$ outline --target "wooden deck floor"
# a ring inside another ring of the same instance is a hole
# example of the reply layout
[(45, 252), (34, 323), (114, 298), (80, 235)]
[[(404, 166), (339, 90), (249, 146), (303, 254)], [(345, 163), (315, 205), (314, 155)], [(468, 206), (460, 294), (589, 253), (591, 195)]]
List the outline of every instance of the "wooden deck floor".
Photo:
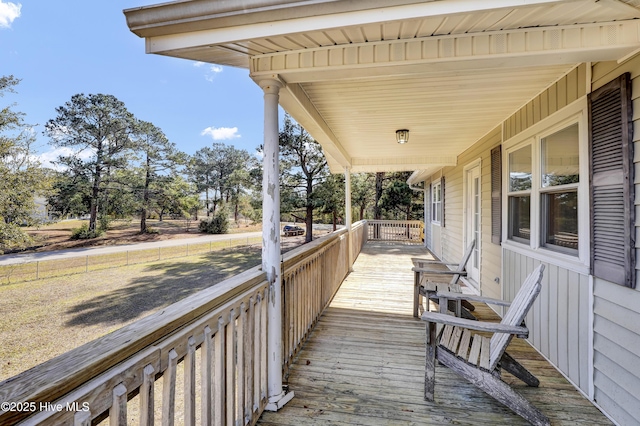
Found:
[[(526, 425), (524, 420), (442, 365), (437, 367), (436, 376), (435, 403), (430, 403), (423, 400), (425, 331), (423, 322), (412, 317), (413, 280), (410, 257), (425, 256), (427, 252), (420, 247), (368, 243), (330, 306), (325, 312), (299, 355), (288, 379), (290, 387), (295, 393), (295, 398), (277, 413), (264, 413), (258, 423), (265, 426), (340, 425), (441, 425), (445, 424), (486, 425)], [(550, 418), (553, 425), (573, 425), (577, 423), (593, 425), (612, 424), (603, 415), (534, 350), (526, 342), (513, 340), (508, 352), (540, 378), (540, 388), (529, 388), (507, 373), (502, 376)], [(487, 306), (477, 306), (476, 313), (483, 319), (500, 320)]]

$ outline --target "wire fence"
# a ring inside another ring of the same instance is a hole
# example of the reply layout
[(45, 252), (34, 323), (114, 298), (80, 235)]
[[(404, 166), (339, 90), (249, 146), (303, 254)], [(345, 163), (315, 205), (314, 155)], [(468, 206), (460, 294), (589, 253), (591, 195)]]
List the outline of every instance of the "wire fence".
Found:
[(183, 257), (200, 255), (225, 249), (249, 246), (262, 243), (262, 236), (231, 239), (145, 249), (130, 250), (106, 254), (86, 255), (61, 259), (33, 261), (0, 266), (0, 285), (85, 273), (102, 269), (123, 267), (136, 264), (153, 262)]

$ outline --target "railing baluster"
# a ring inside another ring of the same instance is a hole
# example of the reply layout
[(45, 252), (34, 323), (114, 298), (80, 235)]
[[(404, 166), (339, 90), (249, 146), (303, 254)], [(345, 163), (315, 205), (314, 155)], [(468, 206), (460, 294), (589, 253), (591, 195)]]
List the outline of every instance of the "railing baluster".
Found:
[(127, 426), (127, 389), (121, 382), (113, 390), (113, 398), (112, 405), (109, 411), (110, 426)]
[(261, 339), (260, 344), (261, 349), (260, 354), (260, 406), (262, 406), (262, 402), (267, 396), (267, 307), (269, 296), (269, 290), (268, 288), (264, 290), (264, 295), (261, 305), (261, 324), (260, 335)]
[(215, 425), (225, 425), (225, 348), (226, 332), (225, 333), (226, 324), (224, 318), (220, 317), (218, 323), (218, 330), (215, 335), (214, 350), (214, 403)]
[(201, 387), (202, 391), (201, 400), (201, 421), (203, 425), (209, 426), (213, 424), (213, 411), (212, 388), (212, 377), (213, 353), (212, 332), (211, 328), (207, 325), (204, 330), (204, 340), (201, 349)]
[(154, 426), (154, 386), (155, 378), (154, 376), (155, 370), (152, 365), (147, 365), (143, 371), (143, 382), (140, 388), (140, 426)]
[(90, 426), (91, 424), (91, 415), (90, 411), (79, 411), (74, 414), (74, 426)]
[(235, 351), (236, 347), (236, 325), (235, 318), (236, 316), (235, 309), (231, 309), (230, 318), (226, 328), (226, 352), (225, 356), (226, 364), (226, 371), (225, 375), (226, 379), (226, 426), (234, 426), (233, 418), (235, 411), (236, 389), (236, 371), (235, 367), (236, 355)]
[(194, 337), (190, 336), (188, 339), (187, 350), (184, 360), (184, 406), (185, 404), (184, 413), (185, 425), (190, 426), (195, 425), (195, 409), (196, 411), (195, 402), (195, 393), (196, 383), (195, 381), (196, 365), (195, 353), (196, 349), (196, 343)]
[(253, 367), (254, 345), (254, 340), (255, 304), (255, 296), (250, 296), (247, 317), (245, 324), (245, 330), (244, 334), (245, 338), (244, 349), (245, 377), (244, 414), (244, 424), (249, 424), (251, 420), (253, 393), (253, 382), (254, 372)]
[(167, 368), (163, 375), (163, 396), (162, 419), (162, 426), (174, 426), (175, 402), (176, 374), (177, 368), (177, 360), (178, 356), (175, 350), (171, 349), (168, 354), (168, 361)]
[(236, 390), (236, 398), (235, 421), (236, 425), (242, 425), (243, 415), (245, 387), (245, 375), (244, 352), (246, 312), (246, 305), (243, 301), (240, 306), (240, 313), (237, 320), (236, 336), (236, 353), (237, 379), (235, 380)]
[(254, 355), (253, 359), (254, 365), (253, 388), (253, 403), (251, 407), (253, 411), (257, 410), (260, 406), (261, 396), (262, 371), (262, 357), (261, 355), (264, 348), (262, 346), (262, 312), (263, 298), (260, 291), (256, 297), (256, 305), (254, 311), (255, 318), (254, 331)]

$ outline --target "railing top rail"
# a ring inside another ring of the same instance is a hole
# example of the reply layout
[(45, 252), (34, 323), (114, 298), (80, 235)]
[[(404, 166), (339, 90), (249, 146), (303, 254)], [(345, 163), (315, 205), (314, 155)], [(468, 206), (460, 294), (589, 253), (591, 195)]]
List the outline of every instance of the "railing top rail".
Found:
[(348, 231), (344, 228), (341, 228), (329, 234), (319, 238), (292, 250), (283, 255), (283, 262), (285, 270), (300, 262), (305, 258), (314, 254), (314, 253), (338, 239)]
[[(216, 309), (241, 294), (253, 288), (266, 280), (266, 275), (257, 266), (251, 269), (194, 294), (127, 326), (56, 357), (0, 383), (0, 402), (51, 402), (66, 394), (82, 384), (104, 372), (147, 347), (163, 339), (169, 334), (194, 321), (203, 315)], [(8, 417), (17, 413), (0, 412), (0, 424), (4, 424)]]
[(383, 223), (396, 224), (422, 224), (423, 222), (419, 220), (371, 220), (369, 218), (366, 222), (369, 224)]

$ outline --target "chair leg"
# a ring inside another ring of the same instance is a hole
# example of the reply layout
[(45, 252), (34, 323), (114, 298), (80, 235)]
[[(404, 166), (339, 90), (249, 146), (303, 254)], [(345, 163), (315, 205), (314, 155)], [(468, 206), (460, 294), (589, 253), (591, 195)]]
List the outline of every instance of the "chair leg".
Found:
[(427, 322), (426, 327), (426, 350), (425, 373), (424, 398), (428, 401), (434, 401), (435, 374), (436, 356), (436, 323), (431, 322)]
[(505, 352), (502, 356), (499, 362), (499, 366), (505, 370), (521, 380), (529, 386), (534, 387), (539, 387), (539, 380), (518, 362)]
[(550, 425), (549, 419), (532, 404), (499, 378), (488, 371), (471, 365), (445, 350), (439, 350), (437, 358), (444, 365), (448, 367), (491, 396), (534, 425)]
[[(465, 308), (463, 303), (460, 309), (459, 316), (457, 313), (456, 316), (467, 319), (476, 321), (477, 319), (470, 311)], [(457, 310), (456, 301), (448, 301), (448, 310), (456, 313)], [(440, 306), (440, 301), (437, 297), (433, 297), (428, 299), (434, 302)], [(443, 313), (442, 308), (439, 312)], [(444, 313), (446, 313), (446, 309), (445, 311)]]
[(462, 300), (462, 306), (468, 310), (469, 311), (475, 311), (475, 307), (473, 304), (466, 300)]

